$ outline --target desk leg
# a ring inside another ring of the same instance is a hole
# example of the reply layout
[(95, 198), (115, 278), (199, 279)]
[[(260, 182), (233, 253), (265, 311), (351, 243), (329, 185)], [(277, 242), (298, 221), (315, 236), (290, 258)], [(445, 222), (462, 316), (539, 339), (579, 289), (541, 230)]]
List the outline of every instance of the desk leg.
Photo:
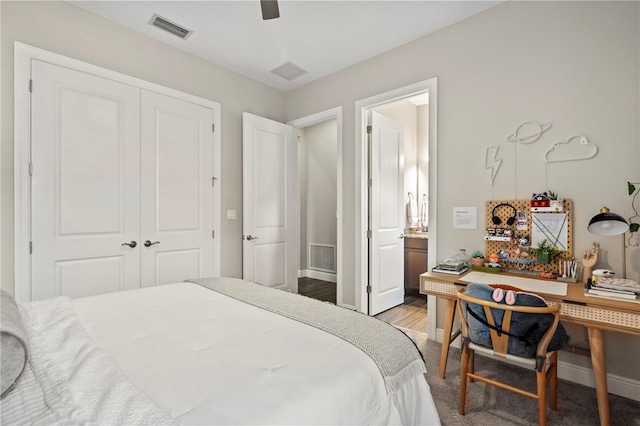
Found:
[(607, 384), (603, 333), (601, 329), (588, 327), (588, 333), (592, 363), (594, 374), (600, 421), (601, 426), (610, 426), (610, 415), (608, 395)]
[(440, 378), (444, 379), (445, 375), (446, 368), (449, 348), (451, 341), (451, 334), (455, 315), (455, 311), (457, 299), (447, 299), (447, 306), (445, 314), (445, 322), (442, 343), (441, 355), (439, 373)]

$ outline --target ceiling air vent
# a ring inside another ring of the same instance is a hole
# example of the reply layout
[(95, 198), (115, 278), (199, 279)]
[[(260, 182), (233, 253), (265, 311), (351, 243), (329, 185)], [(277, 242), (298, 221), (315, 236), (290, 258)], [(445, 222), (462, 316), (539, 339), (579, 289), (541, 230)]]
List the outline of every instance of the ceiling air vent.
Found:
[(270, 71), (270, 72), (275, 74), (287, 80), (291, 81), (307, 73), (307, 71), (296, 65), (290, 62), (286, 62), (280, 66)]
[(150, 24), (166, 31), (183, 39), (187, 38), (191, 35), (193, 31), (182, 27), (171, 21), (158, 15), (159, 14), (154, 14), (148, 24)]

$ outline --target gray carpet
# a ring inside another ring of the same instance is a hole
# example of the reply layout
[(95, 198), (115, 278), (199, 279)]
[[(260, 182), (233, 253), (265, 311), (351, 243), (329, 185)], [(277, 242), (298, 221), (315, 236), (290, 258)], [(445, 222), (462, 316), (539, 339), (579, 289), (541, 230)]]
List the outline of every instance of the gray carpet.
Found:
[[(536, 400), (480, 382), (469, 383), (468, 388), (465, 416), (458, 414), (458, 401), (460, 378), (460, 349), (450, 348), (445, 380), (437, 376), (441, 344), (426, 339), (426, 334), (414, 332), (418, 346), (425, 358), (427, 370), (426, 378), (429, 384), (443, 425), (476, 425), (480, 426), (517, 425), (537, 425), (538, 421)], [(599, 425), (599, 419), (595, 389), (559, 379), (558, 392), (558, 410), (554, 411), (548, 408), (548, 425), (574, 425), (578, 426)], [(522, 387), (531, 392), (536, 392), (535, 375), (532, 371), (483, 357), (476, 356), (475, 370), (482, 374), (493, 374), (494, 378)], [(612, 426), (640, 426), (640, 402), (610, 394), (609, 396)]]

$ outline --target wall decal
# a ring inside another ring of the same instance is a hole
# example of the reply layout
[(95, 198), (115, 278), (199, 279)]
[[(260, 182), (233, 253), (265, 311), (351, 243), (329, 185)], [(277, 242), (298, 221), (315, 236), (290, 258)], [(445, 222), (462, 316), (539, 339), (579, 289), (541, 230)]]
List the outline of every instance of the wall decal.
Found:
[(496, 176), (501, 165), (503, 160), (496, 157), (498, 156), (499, 146), (494, 146), (486, 148), (485, 159), (485, 169), (491, 169), (491, 176), (490, 174), (491, 185), (493, 185)]
[(534, 142), (539, 139), (542, 134), (551, 127), (551, 123), (540, 123), (532, 121), (530, 122), (526, 122), (522, 124), (517, 128), (516, 132), (511, 135), (507, 138), (507, 141), (516, 143), (527, 144)]
[(596, 156), (598, 152), (598, 147), (590, 142), (586, 136), (581, 135), (577, 135), (571, 137), (565, 141), (554, 144), (545, 154), (545, 161), (549, 163), (586, 160), (590, 159)]

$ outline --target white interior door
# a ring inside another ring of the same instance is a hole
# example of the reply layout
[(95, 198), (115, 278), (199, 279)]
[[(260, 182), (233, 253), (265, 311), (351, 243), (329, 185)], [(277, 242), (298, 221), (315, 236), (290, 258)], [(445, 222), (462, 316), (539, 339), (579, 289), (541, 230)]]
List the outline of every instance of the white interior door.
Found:
[(186, 279), (213, 276), (213, 153), (213, 111), (208, 108), (168, 96), (143, 90), (141, 96), (141, 225), (140, 243), (141, 261), (141, 282), (143, 287), (182, 281)]
[(31, 237), (33, 244), (31, 275), (32, 301), (60, 295), (79, 297), (139, 287), (140, 279), (140, 206), (139, 202), (140, 180), (139, 89), (106, 79), (33, 60), (32, 65), (33, 92), (32, 97), (32, 155), (33, 173), (31, 181), (32, 210)]
[(404, 215), (404, 155), (403, 136), (401, 127), (388, 118), (376, 112), (371, 112), (370, 171), (371, 184), (370, 199), (370, 223), (371, 237), (369, 243), (369, 279), (370, 283), (369, 304), (369, 314), (374, 315), (402, 303), (404, 298), (404, 252), (403, 235), (405, 222)]
[(291, 126), (247, 113), (243, 113), (243, 278), (254, 282), (273, 287), (292, 290), (297, 288), (297, 260), (296, 219), (297, 203), (295, 198), (297, 181), (296, 173), (297, 155), (297, 147), (293, 137), (293, 130)]

